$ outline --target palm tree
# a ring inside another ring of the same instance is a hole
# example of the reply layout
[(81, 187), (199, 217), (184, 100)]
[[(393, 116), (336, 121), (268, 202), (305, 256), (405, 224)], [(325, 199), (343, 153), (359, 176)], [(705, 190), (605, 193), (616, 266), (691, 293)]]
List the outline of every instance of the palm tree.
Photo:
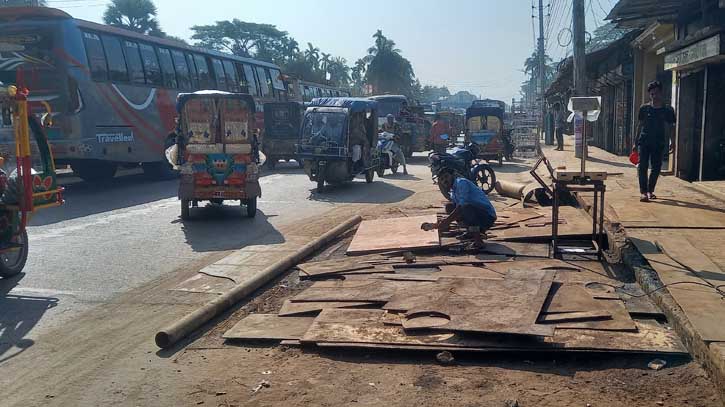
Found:
[(160, 28), (158, 22), (155, 18), (157, 14), (157, 8), (151, 0), (112, 0), (104, 13), (103, 19), (106, 24), (127, 29), (141, 33), (157, 36), (164, 36), (163, 32)]
[(325, 73), (329, 71), (329, 67), (331, 60), (332, 55), (327, 53), (321, 52), (320, 55), (320, 69)]
[(373, 37), (375, 41), (374, 45), (368, 49), (368, 55), (362, 59), (367, 64), (365, 68), (365, 79), (368, 84), (372, 85), (373, 91), (377, 93), (390, 92), (400, 93), (408, 95), (412, 95), (415, 75), (412, 66), (408, 60), (401, 55), (401, 51), (395, 47), (395, 42), (385, 37), (381, 30), (377, 30)]
[(319, 69), (320, 56), (319, 52), (320, 52), (319, 48), (314, 47), (312, 43), (308, 43), (308, 48), (304, 51), (304, 55), (305, 59), (311, 66), (315, 70)]

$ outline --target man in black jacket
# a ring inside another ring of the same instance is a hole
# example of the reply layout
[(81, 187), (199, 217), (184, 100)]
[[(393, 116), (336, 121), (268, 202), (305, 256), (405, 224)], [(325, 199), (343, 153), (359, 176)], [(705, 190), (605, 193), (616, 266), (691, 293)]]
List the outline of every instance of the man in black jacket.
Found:
[[(674, 109), (670, 106), (664, 104), (662, 90), (662, 85), (658, 80), (647, 85), (650, 98), (650, 103), (641, 106), (638, 114), (639, 126), (638, 138), (633, 150), (638, 151), (640, 159), (638, 170), (639, 181), (641, 197), (640, 201), (645, 202), (656, 198), (654, 192), (661, 170), (665, 149), (669, 145), (668, 128), (675, 124), (676, 118)], [(648, 170), (651, 165), (651, 171), (648, 175)]]

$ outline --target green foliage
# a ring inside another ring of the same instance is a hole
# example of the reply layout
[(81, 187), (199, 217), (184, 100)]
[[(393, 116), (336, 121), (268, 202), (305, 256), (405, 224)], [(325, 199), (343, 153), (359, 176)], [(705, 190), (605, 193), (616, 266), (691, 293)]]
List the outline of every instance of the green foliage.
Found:
[(103, 19), (106, 24), (135, 31), (141, 33), (161, 37), (165, 36), (164, 32), (160, 29), (157, 19), (156, 21), (157, 9), (152, 0), (112, 0), (104, 13)]
[(374, 45), (368, 49), (368, 54), (362, 60), (364, 64), (364, 69), (359, 69), (356, 63), (356, 75), (360, 75), (364, 71), (364, 82), (372, 88), (373, 93), (380, 94), (384, 93), (401, 94), (412, 97), (420, 96), (420, 83), (416, 81), (414, 71), (410, 62), (401, 55), (401, 51), (396, 48), (394, 41), (385, 37), (380, 29), (372, 36), (375, 40)]
[(446, 86), (440, 86), (442, 87), (427, 85), (422, 87), (421, 94), (421, 100), (425, 102), (436, 102), (442, 97), (449, 97), (451, 94), (449, 90)]

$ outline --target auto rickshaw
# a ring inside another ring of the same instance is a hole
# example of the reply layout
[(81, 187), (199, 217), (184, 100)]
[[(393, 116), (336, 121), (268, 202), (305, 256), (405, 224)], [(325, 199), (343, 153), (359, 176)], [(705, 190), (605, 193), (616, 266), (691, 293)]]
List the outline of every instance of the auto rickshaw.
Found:
[(359, 174), (364, 174), (367, 183), (372, 183), (379, 164), (379, 158), (376, 153), (377, 136), (377, 102), (359, 98), (315, 98), (306, 110), (297, 148), (297, 156), (304, 161), (304, 168), (311, 181), (317, 182), (317, 192), (322, 192), (326, 183), (335, 184), (349, 181)]
[(304, 105), (299, 102), (275, 102), (264, 104), (265, 132), (263, 139), (261, 141), (261, 149), (266, 157), (266, 164), (270, 169), (274, 169), (279, 160), (286, 160), (295, 159), (302, 168), (302, 164), (296, 155), (296, 146), (301, 126), (302, 118), (304, 111)]
[(259, 155), (255, 127), (255, 103), (251, 95), (212, 91), (199, 91), (199, 92), (180, 94), (177, 99), (177, 109), (179, 116), (176, 137), (177, 151), (171, 161), (179, 167), (180, 174), (179, 197), (181, 204), (181, 218), (185, 220), (190, 218), (190, 207), (197, 207), (200, 201), (208, 201), (220, 205), (226, 200), (239, 200), (244, 207), (246, 215), (251, 218), (256, 214), (257, 198), (261, 196), (261, 190), (258, 180)]
[(489, 161), (493, 160), (497, 160), (499, 165), (503, 165), (503, 159), (505, 155), (505, 146), (503, 138), (504, 134), (504, 124), (505, 102), (487, 99), (474, 101), (471, 107), (466, 110), (466, 134), (465, 143), (477, 143), (481, 151), (478, 158)]
[[(63, 205), (63, 188), (58, 186), (54, 159), (43, 126), (31, 112), (28, 99), (29, 91), (12, 86), (6, 87), (0, 82), (0, 110), (2, 114), (2, 122), (0, 126), (0, 138), (13, 137), (15, 142), (15, 157), (0, 157), (0, 225), (0, 277), (11, 277), (21, 272), (27, 260), (28, 252), (28, 240), (26, 226), (31, 215), (39, 209)], [(47, 111), (42, 120), (44, 125), (52, 125), (50, 106), (45, 102), (40, 102)], [(11, 174), (6, 173), (12, 169)]]

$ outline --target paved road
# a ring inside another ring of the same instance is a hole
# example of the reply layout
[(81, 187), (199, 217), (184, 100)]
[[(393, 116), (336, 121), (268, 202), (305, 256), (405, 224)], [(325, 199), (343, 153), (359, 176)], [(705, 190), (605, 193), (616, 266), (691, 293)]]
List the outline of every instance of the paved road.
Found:
[[(141, 174), (116, 178), (112, 184), (102, 187), (95, 187), (82, 182), (67, 185), (66, 206), (39, 212), (32, 220), (29, 227), (30, 251), (24, 274), (12, 280), (0, 280), (0, 362), (43, 332), (67, 321), (93, 305), (112, 300), (114, 296), (190, 264), (212, 262), (227, 252), (247, 245), (279, 242), (283, 240), (278, 230), (283, 225), (299, 219), (323, 213), (336, 205), (351, 203), (394, 203), (409, 197), (413, 192), (395, 185), (406, 178), (401, 175), (368, 185), (361, 180), (335, 188), (324, 194), (314, 193), (315, 185), (294, 165), (281, 165), (274, 171), (261, 177), (263, 196), (258, 205), (259, 211), (255, 220), (244, 217), (238, 205), (192, 209), (193, 221), (183, 222), (179, 219), (180, 208), (176, 195), (177, 181), (154, 182), (145, 180)], [(423, 160), (419, 159), (411, 171), (424, 178), (429, 176)]]

